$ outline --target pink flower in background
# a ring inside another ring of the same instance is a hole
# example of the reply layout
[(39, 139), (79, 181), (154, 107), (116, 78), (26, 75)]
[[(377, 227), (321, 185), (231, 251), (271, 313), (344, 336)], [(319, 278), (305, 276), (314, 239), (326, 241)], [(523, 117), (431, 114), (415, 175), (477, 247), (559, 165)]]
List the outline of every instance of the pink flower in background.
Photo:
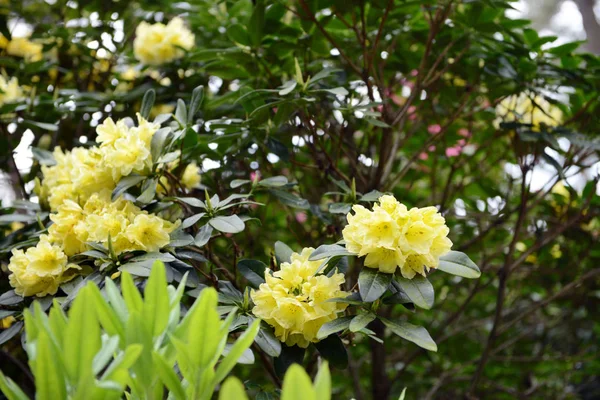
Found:
[(417, 117), (416, 110), (417, 110), (416, 106), (410, 106), (407, 111), (407, 112), (409, 115), (409, 120), (413, 121), (417, 119)]
[(461, 139), (459, 140), (458, 140), (457, 144), (462, 147), (465, 146), (466, 142), (465, 139)]
[(462, 146), (453, 146), (455, 147), (450, 147), (445, 150), (445, 153), (447, 157), (455, 157), (460, 155), (462, 150)]
[(297, 212), (295, 215), (296, 221), (299, 223), (304, 223), (307, 221), (308, 217), (307, 217), (306, 213), (302, 212)]
[(438, 124), (429, 125), (427, 129), (430, 134), (434, 135), (440, 133), (442, 129), (440, 125)]
[(390, 98), (395, 104), (400, 106), (402, 105), (402, 101), (400, 97), (396, 94), (392, 94), (391, 93)]
[(430, 147), (429, 145), (428, 151), (432, 152), (436, 150), (436, 146), (435, 145), (431, 145)]
[(424, 160), (423, 161), (428, 159), (429, 157), (427, 153), (423, 152), (418, 155), (420, 156), (418, 156), (420, 160)]
[(418, 75), (418, 70), (414, 69), (410, 72), (410, 75), (414, 77)]
[(469, 137), (471, 136), (471, 132), (469, 130), (465, 128), (462, 128), (458, 130), (458, 134), (461, 136), (465, 137)]
[(254, 182), (260, 179), (260, 173), (259, 171), (255, 171), (250, 173), (250, 180)]

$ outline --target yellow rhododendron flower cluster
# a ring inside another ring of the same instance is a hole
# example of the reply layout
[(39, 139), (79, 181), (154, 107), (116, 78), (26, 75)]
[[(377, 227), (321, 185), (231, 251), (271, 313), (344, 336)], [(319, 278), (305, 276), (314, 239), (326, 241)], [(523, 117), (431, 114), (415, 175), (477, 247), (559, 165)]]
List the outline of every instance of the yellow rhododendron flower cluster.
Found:
[(53, 222), (49, 229), (50, 242), (58, 244), (64, 249), (65, 254), (69, 256), (86, 251), (88, 247), (85, 242), (98, 242), (108, 247), (109, 236), (114, 252), (118, 255), (125, 252), (139, 250), (150, 252), (156, 252), (170, 242), (169, 234), (177, 227), (179, 223), (172, 223), (142, 210), (130, 202), (121, 198), (111, 203), (109, 190), (101, 193), (92, 195), (82, 208), (74, 201), (67, 200), (58, 208), (58, 212), (49, 216)]
[[(521, 93), (520, 95), (507, 97), (496, 108), (496, 114), (504, 121), (518, 121), (522, 123), (531, 124), (533, 130), (538, 130), (542, 124), (549, 126), (556, 126), (560, 124), (563, 118), (563, 114), (560, 109), (540, 96), (535, 96), (533, 99), (525, 93)], [(495, 124), (499, 126), (500, 120), (497, 120)]]
[(77, 264), (68, 263), (67, 256), (60, 247), (52, 244), (47, 235), (42, 235), (37, 246), (29, 248), (25, 251), (18, 249), (13, 250), (8, 268), (12, 273), (9, 278), (9, 282), (15, 289), (15, 293), (24, 296), (36, 295), (40, 297), (50, 294), (55, 294), (60, 284), (69, 280), (75, 276), (75, 272), (81, 268)]
[(424, 275), (431, 268), (436, 268), (439, 263), (439, 257), (451, 249), (452, 243), (447, 237), (449, 230), (445, 224), (445, 220), (435, 207), (413, 208), (409, 210), (392, 196), (385, 195), (380, 198), (371, 211), (360, 205), (353, 205), (354, 214), (347, 215), (348, 224), (343, 231), (343, 236), (346, 243), (346, 249), (360, 257), (365, 256), (365, 267), (376, 268), (385, 273), (395, 273), (398, 267), (403, 277), (411, 279), (417, 274)]
[(133, 46), (135, 58), (147, 65), (161, 65), (182, 57), (184, 53), (183, 49), (190, 50), (194, 45), (195, 37), (188, 28), (186, 28), (181, 18), (174, 18), (166, 25), (162, 23), (149, 24), (145, 22), (140, 23), (136, 30), (136, 35)]
[(8, 80), (0, 74), (0, 106), (5, 104), (17, 102), (23, 98), (23, 92), (20, 86), (19, 86), (17, 78), (14, 77)]
[(345, 281), (344, 274), (336, 273), (329, 277), (325, 275), (315, 275), (323, 261), (308, 261), (314, 249), (305, 247), (300, 254), (292, 253), (291, 262), (282, 262), (280, 270), (271, 274), (268, 269), (265, 274), (266, 282), (261, 284), (258, 290), (253, 291), (251, 295), (254, 304), (253, 313), (274, 328), (275, 334), (280, 340), (290, 346), (295, 345), (305, 348), (312, 342), (318, 342), (317, 333), (324, 323), (334, 320), (347, 307), (345, 303), (328, 302), (331, 298), (347, 297), (348, 293), (339, 288)]
[(42, 59), (43, 44), (32, 42), (26, 38), (20, 37), (15, 37), (10, 40), (0, 34), (0, 48), (5, 49), (6, 53), (10, 55), (23, 58), (27, 61), (31, 61), (34, 62)]
[(50, 207), (54, 211), (69, 198), (81, 205), (93, 194), (106, 189), (113, 190), (119, 179), (132, 173), (144, 174), (150, 171), (152, 160), (150, 149), (152, 136), (159, 129), (159, 125), (147, 121), (138, 114), (138, 127), (129, 127), (122, 119), (115, 123), (111, 118), (107, 118), (103, 123), (97, 127), (99, 147), (87, 148), (75, 148), (71, 151), (64, 152), (58, 147), (54, 150), (55, 165), (42, 167), (44, 179), (38, 193), (43, 201), (47, 201)]
[[(42, 183), (37, 185), (36, 190), (42, 201), (48, 204), (52, 212), (50, 216), (52, 223), (38, 245), (26, 252), (14, 251), (8, 268), (13, 272), (10, 281), (16, 292), (24, 296), (54, 294), (62, 282), (76, 274), (79, 266), (67, 263), (68, 257), (90, 250), (90, 242), (101, 243), (106, 249), (111, 247), (116, 255), (133, 251), (156, 252), (170, 243), (170, 235), (180, 224), (179, 220), (173, 223), (139, 208), (134, 203), (122, 198), (112, 201), (111, 194), (120, 179), (133, 173), (150, 175), (153, 164), (151, 149), (152, 137), (161, 126), (150, 122), (138, 115), (138, 126), (132, 126), (124, 120), (114, 121), (108, 117), (97, 129), (99, 147), (75, 148), (70, 151), (63, 151), (57, 147), (54, 152), (55, 165), (41, 167), (44, 177)], [(194, 186), (199, 183), (199, 168), (193, 163), (185, 168), (181, 184)], [(66, 275), (66, 270), (73, 271)]]

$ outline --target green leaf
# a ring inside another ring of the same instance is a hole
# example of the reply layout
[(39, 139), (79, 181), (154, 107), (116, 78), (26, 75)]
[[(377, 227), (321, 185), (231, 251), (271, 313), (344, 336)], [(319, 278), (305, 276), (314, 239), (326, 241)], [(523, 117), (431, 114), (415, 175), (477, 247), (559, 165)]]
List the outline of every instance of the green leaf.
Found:
[(364, 118), (365, 121), (374, 126), (385, 128), (389, 128), (391, 126), (389, 125), (383, 121), (373, 118)]
[(261, 327), (256, 336), (255, 341), (260, 348), (268, 355), (272, 357), (277, 357), (280, 355), (282, 346), (281, 342), (275, 337), (270, 327), (261, 326)]
[(247, 184), (253, 182), (250, 180), (235, 179), (231, 181), (230, 186), (233, 189)]
[(149, 332), (155, 337), (163, 333), (167, 326), (170, 308), (169, 301), (169, 296), (167, 288), (166, 273), (164, 264), (160, 261), (155, 261), (153, 265), (152, 270), (144, 291), (144, 301), (142, 309), (142, 316)]
[(92, 364), (92, 370), (94, 375), (99, 374), (113, 358), (113, 354), (117, 351), (119, 344), (119, 336), (103, 336), (102, 341), (102, 346), (100, 350), (94, 357)]
[(292, 249), (284, 243), (280, 241), (277, 241), (274, 246), (275, 254), (278, 264), (280, 264), (284, 262), (291, 262), (291, 255), (294, 253)]
[(181, 229), (185, 229), (196, 224), (200, 219), (206, 215), (206, 213), (200, 213), (198, 214), (197, 214), (187, 218), (183, 221), (181, 225)]
[(329, 245), (322, 245), (320, 246), (312, 252), (309, 258), (309, 261), (314, 261), (332, 257), (339, 256), (343, 256), (354, 255), (354, 253), (349, 252), (345, 247), (335, 244)]
[(347, 214), (351, 211), (352, 205), (353, 204), (347, 203), (330, 203), (328, 206), (328, 211), (333, 214)]
[(406, 393), (407, 389), (406, 386), (402, 391), (398, 400), (404, 400), (405, 398)]
[(315, 377), (314, 386), (316, 393), (316, 400), (331, 400), (331, 377), (328, 362), (324, 360), (321, 364), (317, 373)]
[(396, 279), (402, 289), (415, 305), (421, 308), (429, 309), (433, 306), (435, 298), (433, 286), (431, 284), (424, 276), (416, 275), (413, 279), (408, 279), (398, 276)]
[(140, 111), (141, 116), (145, 119), (149, 119), (150, 112), (154, 104), (156, 96), (156, 91), (155, 93), (154, 89), (149, 89), (151, 90), (146, 91), (143, 98)]
[(5, 395), (8, 400), (29, 400), (29, 398), (18, 386), (13, 380), (7, 377), (0, 370), (0, 391)]
[(190, 126), (194, 121), (194, 117), (200, 108), (204, 98), (204, 86), (197, 86), (193, 91), (188, 113), (188, 117), (187, 122)]
[(309, 204), (308, 200), (301, 198), (294, 194), (281, 190), (273, 189), (269, 189), (269, 193), (273, 194), (275, 196), (284, 204), (292, 207), (306, 210), (310, 208), (310, 204)]
[(297, 85), (297, 82), (294, 80), (290, 80), (280, 87), (281, 89), (278, 93), (279, 95), (284, 96), (290, 93), (294, 90)]
[(281, 400), (317, 400), (316, 393), (312, 385), (312, 383), (308, 375), (300, 365), (295, 364), (290, 366), (284, 378), (282, 390)]
[(265, 282), (265, 276), (264, 276), (267, 265), (262, 262), (258, 260), (245, 259), (239, 261), (237, 265), (238, 270), (249, 282), (254, 288), (258, 288), (260, 284)]
[(248, 31), (250, 36), (251, 42), (253, 46), (258, 47), (261, 43), (263, 35), (265, 23), (265, 4), (264, 0), (257, 0), (253, 3), (255, 4), (254, 9), (249, 22), (248, 27)]
[(361, 330), (367, 326), (371, 322), (376, 318), (376, 315), (370, 312), (359, 314), (352, 319), (349, 326), (349, 330), (352, 332), (357, 332)]
[(208, 223), (201, 228), (199, 230), (195, 238), (194, 237), (194, 242), (196, 246), (201, 247), (205, 245), (210, 239), (212, 234), (213, 228)]
[(131, 276), (128, 272), (123, 272), (121, 276), (121, 288), (125, 302), (127, 308), (130, 313), (136, 311), (141, 311), (143, 306), (143, 301), (141, 295), (139, 291), (135, 285)]
[(583, 42), (579, 41), (577, 42), (572, 42), (557, 46), (549, 49), (548, 52), (554, 55), (561, 57), (571, 53), (577, 49)]
[(346, 369), (348, 366), (348, 357), (346, 349), (339, 336), (334, 334), (335, 335), (330, 335), (324, 339), (314, 344), (321, 355), (322, 356), (329, 361), (332, 366), (339, 369)]
[(4, 344), (5, 343), (9, 340), (11, 339), (19, 333), (23, 327), (23, 322), (14, 322), (8, 329), (3, 330), (0, 334), (0, 345)]
[(251, 46), (251, 40), (245, 27), (240, 24), (232, 24), (227, 29), (227, 35), (232, 41), (240, 44), (246, 46)]
[(448, 273), (470, 279), (480, 278), (481, 272), (475, 263), (464, 253), (456, 251), (450, 251), (439, 258), (439, 264), (437, 269)]
[(240, 232), (244, 230), (245, 226), (244, 222), (236, 215), (229, 216), (218, 216), (213, 218), (209, 220), (209, 224), (214, 228), (219, 231), (226, 233), (236, 233)]
[(118, 198), (128, 189), (138, 184), (143, 181), (147, 177), (136, 175), (132, 175), (122, 178), (116, 186), (112, 193), (112, 201), (114, 201)]
[(58, 124), (53, 124), (42, 122), (30, 120), (23, 120), (19, 123), (23, 125), (41, 129), (44, 130), (54, 132), (58, 130)]
[(41, 165), (51, 166), (56, 164), (56, 161), (52, 152), (42, 149), (36, 147), (32, 147), (31, 149), (34, 157)]
[(427, 350), (437, 352), (437, 346), (425, 328), (402, 321), (396, 322), (383, 318), (380, 318), (383, 323), (395, 334), (409, 341), (410, 341)]
[(219, 393), (219, 400), (233, 400), (231, 399), (240, 400), (247, 400), (248, 398), (245, 392), (244, 387), (240, 380), (237, 378), (232, 376), (227, 379), (222, 386)]
[(215, 373), (214, 382), (215, 385), (222, 381), (233, 368), (243, 354), (252, 344), (257, 334), (260, 327), (260, 320), (256, 319), (235, 342), (224, 359), (220, 363)]
[(346, 96), (349, 94), (348, 90), (342, 87), (338, 87), (336, 88), (326, 89), (314, 90), (317, 91), (322, 91), (327, 92), (333, 94), (337, 96)]
[(175, 113), (175, 117), (181, 126), (185, 126), (187, 122), (187, 111), (185, 103), (182, 99), (178, 99), (176, 108)]
[(352, 316), (344, 316), (331, 321), (326, 323), (322, 325), (317, 334), (317, 339), (322, 339), (327, 337), (335, 333), (348, 329), (353, 318)]
[(106, 332), (110, 335), (117, 335), (124, 339), (124, 326), (117, 313), (114, 308), (120, 307), (113, 304), (109, 305), (103, 297), (96, 285), (90, 285), (89, 293), (94, 300), (96, 310), (100, 323)]
[(269, 187), (279, 187), (284, 186), (288, 184), (288, 179), (284, 176), (273, 176), (275, 177), (271, 177), (263, 179), (258, 182), (258, 186)]
[(363, 301), (368, 303), (373, 302), (381, 297), (387, 289), (392, 279), (392, 274), (381, 273), (378, 269), (363, 267), (359, 275), (358, 282), (360, 294)]
[[(36, 399), (43, 400), (48, 400), (63, 399), (67, 398), (65, 383), (61, 368), (56, 363), (57, 354), (53, 349), (52, 341), (47, 332), (41, 331), (37, 339), (35, 363), (32, 369), (35, 379)], [(82, 369), (88, 369), (91, 374), (91, 364), (92, 358), (86, 359), (90, 354), (89, 350), (85, 348), (84, 343), (80, 342), (73, 342), (65, 341), (66, 345), (64, 346), (66, 366), (69, 371), (72, 378), (80, 376), (81, 371), (76, 371), (80, 360), (88, 363), (80, 365)], [(74, 327), (78, 333), (83, 333), (84, 325), (78, 327)], [(83, 355), (77, 354), (76, 348), (83, 351)], [(98, 335), (96, 339), (99, 343), (99, 332), (91, 332)], [(66, 340), (74, 335), (65, 336)], [(77, 324), (81, 324), (81, 320), (77, 319)], [(73, 381), (74, 384), (78, 381)]]
[(157, 183), (157, 179), (147, 179), (142, 186), (142, 193), (136, 198), (137, 202), (144, 204), (148, 204), (153, 200), (156, 193)]
[(156, 162), (159, 158), (165, 148), (165, 145), (169, 136), (171, 133), (171, 128), (161, 128), (155, 132), (151, 140), (151, 156), (153, 161)]
[(384, 195), (384, 193), (382, 193), (376, 190), (374, 190), (361, 196), (360, 201), (366, 201), (371, 202), (378, 201), (380, 197)]
[(170, 365), (162, 355), (154, 351), (152, 355), (153, 362), (157, 369), (158, 374), (162, 382), (168, 389), (175, 399), (181, 400), (185, 400), (187, 397), (184, 389), (179, 378), (175, 372), (172, 365)]
[(63, 339), (63, 349), (66, 371), (72, 384), (75, 384), (82, 379), (88, 379), (92, 377), (92, 362), (101, 345), (100, 337), (101, 333), (94, 298), (90, 292), (92, 283), (88, 283), (78, 294), (73, 302), (68, 315), (68, 321)]

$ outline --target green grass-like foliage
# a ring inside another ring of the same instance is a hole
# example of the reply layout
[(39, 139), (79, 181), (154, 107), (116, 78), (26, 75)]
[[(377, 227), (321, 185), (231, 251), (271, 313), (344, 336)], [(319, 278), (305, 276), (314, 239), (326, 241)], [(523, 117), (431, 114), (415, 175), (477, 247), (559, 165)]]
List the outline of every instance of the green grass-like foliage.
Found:
[[(249, 349), (258, 331), (259, 321), (255, 321), (233, 342), (228, 342), (228, 329), (235, 314), (231, 312), (225, 320), (221, 320), (217, 308), (217, 292), (212, 288), (205, 288), (189, 310), (183, 316), (180, 303), (185, 285), (185, 279), (176, 287), (167, 284), (164, 264), (156, 261), (142, 296), (128, 273), (124, 272), (121, 279), (121, 290), (107, 277), (102, 292), (92, 281), (83, 287), (66, 314), (56, 301), (47, 315), (36, 301), (31, 310), (25, 310), (26, 349), (35, 381), (37, 399), (119, 399), (125, 396), (130, 399), (162, 399), (168, 391), (168, 399), (210, 399), (241, 357), (252, 360), (253, 356)], [(301, 367), (291, 368), (284, 380), (284, 398), (295, 399), (293, 392), (307, 393), (312, 399), (328, 399), (331, 385), (327, 365), (318, 372), (314, 389), (308, 376)], [(219, 399), (247, 399), (242, 383), (235, 378), (229, 378), (221, 388)], [(9, 400), (29, 399), (27, 395), (11, 380), (0, 373), (0, 389)]]

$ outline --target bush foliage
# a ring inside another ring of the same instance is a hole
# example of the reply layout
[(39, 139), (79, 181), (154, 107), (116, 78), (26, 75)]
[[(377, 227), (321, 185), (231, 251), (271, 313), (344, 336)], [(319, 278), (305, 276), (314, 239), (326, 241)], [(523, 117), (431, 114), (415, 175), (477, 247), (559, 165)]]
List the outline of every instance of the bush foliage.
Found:
[(3, 196), (1, 224), (0, 339), (2, 346), (2, 390), (8, 397), (21, 399), (35, 392), (39, 398), (122, 398), (210, 398), (216, 390), (221, 398), (315, 398), (399, 398), (405, 391), (410, 398), (593, 398), (598, 386), (598, 270), (599, 202), (597, 194), (600, 58), (577, 50), (579, 43), (560, 43), (556, 37), (541, 36), (525, 21), (504, 16), (511, 2), (497, 0), (247, 1), (13, 1), (0, 6), (0, 159), (15, 196)]

